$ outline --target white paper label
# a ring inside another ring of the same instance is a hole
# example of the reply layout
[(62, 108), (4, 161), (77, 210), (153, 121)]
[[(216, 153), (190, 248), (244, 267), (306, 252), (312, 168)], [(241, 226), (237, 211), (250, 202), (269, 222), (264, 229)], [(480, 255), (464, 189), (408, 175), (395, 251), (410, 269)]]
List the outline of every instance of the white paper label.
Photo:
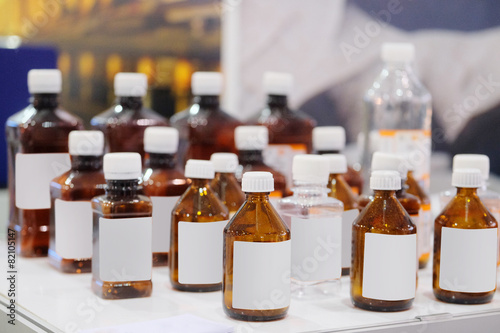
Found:
[(222, 282), (223, 246), (223, 231), (229, 220), (214, 222), (179, 222), (178, 227), (178, 279), (181, 284), (214, 284)]
[(291, 274), (292, 278), (301, 281), (317, 281), (341, 278), (341, 247), (342, 227), (341, 216), (336, 217), (303, 219), (298, 217), (292, 217), (291, 222), (292, 246), (292, 269)]
[(153, 244), (152, 242), (153, 253), (162, 252), (169, 252), (170, 244), (171, 225), (172, 211), (177, 202), (180, 197), (178, 196), (165, 197), (161, 196), (152, 196), (151, 198), (153, 206), (152, 214), (153, 224)]
[(66, 259), (84, 259), (92, 257), (93, 222), (92, 209), (90, 201), (67, 201), (56, 198), (54, 207), (55, 215), (55, 250), (58, 255)]
[(439, 285), (441, 289), (459, 292), (487, 292), (495, 289), (496, 285), (497, 251), (497, 228), (477, 229), (463, 229), (443, 227), (441, 233), (441, 248)]
[(389, 235), (373, 233), (365, 233), (363, 277), (363, 288), (362, 297), (380, 300), (394, 301), (415, 298), (416, 288), (417, 262), (417, 239), (416, 234), (408, 235)]
[(16, 154), (15, 181), (16, 192), (15, 196), (17, 208), (24, 209), (47, 209), (51, 207), (50, 192), (50, 182), (56, 177), (67, 171), (71, 168), (70, 158), (68, 153), (21, 154)]
[(232, 306), (237, 309), (261, 310), (280, 309), (290, 305), (290, 269), (291, 241), (275, 242), (250, 242), (234, 241)]
[(347, 268), (351, 266), (352, 239), (352, 226), (354, 221), (359, 214), (359, 209), (351, 209), (353, 210), (344, 211), (342, 217), (342, 267)]
[(99, 222), (99, 261), (100, 279), (103, 281), (113, 282), (138, 281), (150, 280), (152, 275), (152, 217), (137, 218), (109, 219), (100, 217)]

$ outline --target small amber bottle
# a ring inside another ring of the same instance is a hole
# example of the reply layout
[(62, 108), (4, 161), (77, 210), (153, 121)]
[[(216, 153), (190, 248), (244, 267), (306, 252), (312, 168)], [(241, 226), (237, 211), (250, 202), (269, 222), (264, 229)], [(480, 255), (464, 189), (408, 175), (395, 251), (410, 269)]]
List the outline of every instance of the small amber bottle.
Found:
[(273, 191), (274, 185), (272, 174), (268, 172), (248, 172), (243, 175), (242, 184), (243, 190), (246, 194), (246, 201), (224, 230), (224, 242), (223, 307), (225, 313), (232, 318), (240, 320), (253, 321), (265, 321), (281, 319), (286, 316), (290, 303), (291, 240), (290, 232), (269, 200), (269, 193)]
[(435, 220), (434, 231), (433, 286), (434, 295), (440, 300), (451, 303), (472, 304), (488, 303), (492, 300), (496, 289), (498, 226), (497, 222), (478, 197), (477, 190), (482, 184), (481, 173), (479, 169), (454, 169), (452, 176), (452, 185), (457, 188), (457, 193)]
[(184, 176), (183, 172), (177, 165), (176, 153), (178, 148), (178, 133), (177, 129), (169, 127), (158, 126), (147, 128), (144, 133), (145, 167), (143, 174), (143, 194), (150, 197), (153, 205), (153, 211), (152, 215), (153, 223), (153, 237), (152, 241), (153, 255), (153, 266), (164, 266), (168, 265), (168, 254), (170, 246), (171, 219), (173, 209), (180, 197), (185, 191), (189, 185), (187, 180)]
[(109, 153), (104, 156), (104, 175), (107, 182), (106, 193), (92, 199), (93, 219), (93, 232), (92, 287), (95, 294), (105, 299), (120, 299), (150, 296), (152, 291), (152, 204), (149, 198), (141, 194), (139, 185), (141, 174), (141, 159), (139, 153)]
[(341, 201), (344, 206), (344, 211), (342, 217), (342, 275), (350, 275), (351, 255), (352, 231), (352, 224), (359, 213), (358, 204), (358, 199), (349, 186), (343, 177), (343, 176), (347, 171), (347, 162), (345, 156), (340, 154), (325, 154), (324, 156), (329, 159), (330, 173), (327, 186), (330, 191), (327, 195)]
[(238, 211), (245, 200), (245, 196), (235, 176), (238, 166), (238, 158), (236, 154), (230, 153), (214, 153), (211, 157), (211, 162), (214, 164), (215, 176), (211, 183), (212, 189), (216, 192), (223, 203), (225, 204), (229, 211), (229, 216), (230, 218)]
[(174, 208), (172, 214), (170, 254), (169, 254), (170, 280), (173, 288), (182, 291), (204, 292), (221, 290), (222, 283), (223, 230), (227, 224), (229, 217), (228, 209), (221, 201), (211, 187), (210, 183), (214, 176), (213, 164), (209, 161), (203, 160), (187, 160), (184, 176), (192, 180), (190, 186), (181, 197)]
[(401, 180), (399, 174), (395, 171), (373, 171), (370, 180), (370, 186), (374, 193), (374, 198), (360, 214), (353, 224), (352, 248), (351, 285), (351, 299), (354, 305), (363, 309), (375, 311), (397, 311), (409, 309), (415, 298), (417, 279), (417, 228), (396, 197), (395, 191), (401, 189)]
[(72, 131), (69, 135), (69, 150), (72, 166), (71, 170), (56, 178), (50, 183), (51, 204), (49, 262), (57, 269), (66, 273), (86, 273), (91, 271), (92, 245), (92, 209), (90, 200), (94, 197), (104, 194), (105, 181), (102, 169), (103, 159), (104, 137), (102, 131)]

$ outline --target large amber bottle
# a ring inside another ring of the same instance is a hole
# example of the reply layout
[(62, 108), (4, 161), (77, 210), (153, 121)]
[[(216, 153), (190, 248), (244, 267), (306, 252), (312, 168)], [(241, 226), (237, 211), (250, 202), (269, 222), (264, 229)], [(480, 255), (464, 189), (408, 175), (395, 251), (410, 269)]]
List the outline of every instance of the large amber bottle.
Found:
[(185, 291), (203, 292), (220, 290), (222, 285), (223, 230), (229, 219), (229, 213), (227, 208), (220, 200), (209, 184), (214, 177), (214, 166), (210, 161), (202, 160), (188, 160), (185, 169), (185, 176), (191, 180), (190, 186), (181, 197), (172, 212), (171, 236), (169, 264), (170, 270), (170, 280), (173, 288), (178, 290)]
[(105, 299), (120, 299), (150, 296), (152, 291), (152, 204), (149, 198), (140, 194), (141, 160), (139, 153), (109, 153), (104, 156), (104, 174), (107, 182), (106, 193), (92, 199), (93, 223), (92, 289), (96, 295)]
[(102, 170), (103, 162), (104, 137), (102, 131), (72, 131), (69, 135), (69, 152), (71, 156), (71, 170), (56, 178), (50, 183), (51, 202), (49, 262), (57, 269), (66, 273), (85, 273), (91, 271), (93, 226), (91, 198), (104, 194), (106, 184)]
[(354, 305), (367, 310), (378, 311), (397, 311), (409, 309), (415, 298), (417, 279), (417, 228), (413, 223), (409, 216), (396, 197), (395, 191), (401, 188), (401, 180), (399, 174), (394, 171), (373, 171), (370, 181), (370, 186), (374, 193), (374, 198), (360, 214), (353, 224), (352, 248), (351, 285), (351, 299)]
[(482, 185), (481, 173), (479, 169), (454, 169), (452, 177), (452, 185), (457, 188), (457, 193), (435, 220), (434, 231), (433, 286), (434, 295), (440, 300), (451, 303), (474, 304), (486, 303), (492, 300), (496, 289), (498, 226), (497, 222), (478, 197), (476, 189)]
[(8, 118), (5, 129), (8, 146), (8, 179), (10, 208), (9, 213), (9, 229), (15, 230), (16, 240), (16, 250), (20, 255), (29, 257), (46, 256), (49, 248), (50, 201), (50, 183), (53, 178), (62, 174), (72, 168), (68, 151), (68, 136), (71, 131), (83, 129), (81, 120), (59, 107), (59, 99), (58, 95), (61, 91), (62, 80), (60, 71), (52, 69), (31, 70), (28, 74), (28, 88), (33, 97), (29, 106)]
[(228, 209), (230, 218), (239, 210), (245, 200), (245, 195), (241, 189), (241, 187), (236, 178), (235, 175), (239, 164), (237, 155), (233, 153), (213, 153), (210, 159), (214, 166), (215, 176), (211, 183), (211, 187), (218, 195), (221, 200)]
[(145, 167), (143, 174), (143, 193), (151, 198), (153, 206), (153, 238), (152, 242), (153, 254), (153, 266), (166, 266), (168, 263), (168, 254), (170, 246), (170, 238), (172, 211), (180, 197), (185, 191), (189, 185), (187, 180), (184, 176), (183, 171), (178, 167), (176, 155), (178, 147), (178, 132), (175, 128), (159, 126), (147, 128), (144, 133)]
[(290, 303), (290, 293), (291, 247), (290, 232), (269, 200), (269, 193), (273, 191), (274, 185), (271, 172), (248, 172), (243, 175), (242, 184), (243, 190), (246, 194), (246, 201), (224, 230), (224, 243), (223, 308), (225, 313), (234, 319), (250, 321), (266, 321), (279, 319), (286, 316)]

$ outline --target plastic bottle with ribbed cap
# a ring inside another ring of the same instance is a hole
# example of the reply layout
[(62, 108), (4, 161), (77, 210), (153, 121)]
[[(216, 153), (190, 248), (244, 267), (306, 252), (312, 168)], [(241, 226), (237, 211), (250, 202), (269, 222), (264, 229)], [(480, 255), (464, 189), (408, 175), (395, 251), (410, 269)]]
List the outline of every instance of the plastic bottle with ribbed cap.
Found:
[(478, 304), (490, 302), (494, 296), (496, 290), (498, 250), (498, 224), (496, 219), (483, 203), (476, 192), (483, 182), (483, 177), (480, 169), (466, 168), (454, 168), (452, 176), (452, 185), (457, 188), (456, 194), (437, 217), (434, 224), (433, 291), (436, 298), (444, 302), (464, 304)]
[[(223, 262), (223, 310), (231, 318), (248, 321), (265, 321), (281, 319), (286, 316), (290, 303), (290, 278), (282, 278), (290, 276), (290, 258), (292, 254), (290, 232), (278, 213), (270, 202), (269, 195), (274, 189), (273, 175), (268, 172), (245, 172), (242, 178), (242, 184), (243, 190), (246, 194), (246, 199), (240, 210), (233, 217), (224, 230)], [(265, 258), (273, 258), (272, 263)], [(263, 308), (257, 304), (266, 304)], [(269, 305), (270, 298), (274, 301)], [(279, 298), (272, 296), (279, 294)]]
[(212, 161), (191, 159), (185, 165), (185, 176), (191, 180), (190, 185), (173, 208), (172, 215), (169, 259), (170, 281), (174, 289), (183, 291), (204, 292), (220, 290), (222, 286), (223, 231), (229, 219), (229, 210), (220, 199), (211, 186), (211, 182), (214, 177), (214, 167)]
[(211, 183), (213, 189), (228, 209), (231, 217), (237, 212), (245, 200), (245, 196), (240, 185), (237, 180), (235, 173), (238, 170), (239, 164), (237, 155), (233, 153), (213, 153), (210, 159), (213, 164), (215, 172), (215, 176)]
[(31, 95), (30, 104), (22, 110), (11, 115), (5, 123), (5, 130), (8, 154), (7, 161), (9, 192), (9, 229), (16, 230), (16, 250), (18, 255), (26, 257), (34, 257), (47, 256), (50, 239), (49, 231), (51, 202), (49, 187), (51, 180), (72, 168), (68, 151), (68, 136), (71, 131), (84, 129), (82, 120), (60, 107), (59, 102), (59, 95), (62, 85), (61, 72), (56, 69), (33, 69), (28, 72), (27, 83)]
[(354, 222), (352, 229), (351, 299), (355, 306), (363, 309), (375, 311), (399, 311), (409, 309), (412, 305), (416, 294), (417, 280), (417, 266), (415, 261), (417, 257), (417, 228), (408, 214), (396, 197), (396, 191), (401, 188), (401, 179), (398, 171), (378, 170), (371, 173), (370, 186), (374, 191), (374, 198), (361, 212)]
[[(93, 213), (93, 231), (92, 290), (98, 296), (104, 299), (120, 299), (146, 297), (150, 296), (152, 292), (152, 217), (153, 209), (151, 199), (141, 193), (140, 180), (142, 168), (141, 157), (139, 153), (109, 153), (104, 155), (104, 173), (107, 183), (104, 195), (94, 197), (91, 201)], [(118, 274), (115, 272), (126, 272), (126, 275)]]

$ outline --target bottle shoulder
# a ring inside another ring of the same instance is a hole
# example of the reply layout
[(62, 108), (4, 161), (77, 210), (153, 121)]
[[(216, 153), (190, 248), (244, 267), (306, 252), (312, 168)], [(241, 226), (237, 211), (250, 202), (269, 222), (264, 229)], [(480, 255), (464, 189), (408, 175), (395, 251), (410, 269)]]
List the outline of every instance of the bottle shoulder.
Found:
[(214, 108), (205, 108), (196, 103), (191, 105), (186, 109), (171, 116), (170, 121), (173, 126), (175, 125), (179, 126), (188, 124), (196, 119), (204, 119), (217, 120), (229, 122), (240, 123), (237, 119), (230, 115), (225, 111), (218, 107)]
[(92, 126), (99, 127), (110, 125), (115, 125), (118, 123), (123, 124), (128, 122), (143, 126), (168, 126), (168, 120), (153, 110), (146, 107), (136, 110), (124, 108), (117, 104), (93, 117), (90, 122)]
[(83, 121), (78, 117), (60, 107), (53, 109), (42, 109), (38, 110), (31, 104), (25, 108), (9, 117), (6, 122), (6, 128), (13, 128), (22, 127), (26, 130), (35, 127), (42, 127), (46, 129), (57, 127), (66, 127), (79, 129), (83, 129)]
[(496, 220), (477, 195), (467, 196), (463, 196), (455, 195), (446, 206), (436, 219), (435, 223), (444, 227), (468, 229), (496, 228), (498, 225)]
[(177, 169), (158, 169), (146, 168), (143, 174), (143, 190), (146, 195), (151, 196), (179, 196), (183, 194), (190, 184), (189, 180), (185, 178), (183, 172)]
[(203, 188), (199, 188), (191, 185), (184, 193), (178, 201), (173, 210), (173, 215), (177, 216), (180, 222), (182, 220), (195, 222), (214, 221), (221, 221), (229, 219), (229, 212), (227, 208), (218, 197), (214, 191), (208, 186)]

